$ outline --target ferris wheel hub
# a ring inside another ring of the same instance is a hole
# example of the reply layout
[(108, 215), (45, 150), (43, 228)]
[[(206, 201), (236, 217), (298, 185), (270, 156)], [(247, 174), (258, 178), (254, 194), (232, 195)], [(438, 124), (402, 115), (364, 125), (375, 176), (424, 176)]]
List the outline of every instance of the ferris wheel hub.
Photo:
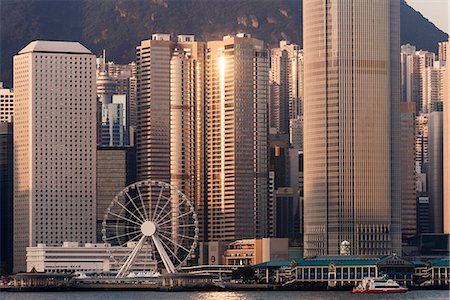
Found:
[(150, 221), (145, 221), (141, 226), (141, 231), (143, 235), (149, 237), (155, 234), (156, 230), (156, 226), (154, 222)]

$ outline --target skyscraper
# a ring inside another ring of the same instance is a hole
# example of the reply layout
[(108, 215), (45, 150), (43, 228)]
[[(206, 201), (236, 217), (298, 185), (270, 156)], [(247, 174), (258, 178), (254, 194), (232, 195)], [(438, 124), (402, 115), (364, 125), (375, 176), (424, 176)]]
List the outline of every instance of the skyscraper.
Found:
[(209, 241), (232, 240), (267, 236), (268, 232), (267, 220), (268, 146), (267, 136), (268, 120), (267, 109), (268, 101), (269, 63), (267, 51), (264, 47), (263, 41), (252, 38), (246, 34), (239, 34), (235, 36), (226, 36), (220, 41), (211, 41), (207, 43), (207, 124), (208, 218)]
[(443, 222), (443, 208), (444, 210), (443, 201), (443, 122), (443, 113), (442, 109), (437, 108), (437, 110), (433, 111), (429, 114), (428, 125), (429, 134), (428, 141), (428, 172), (427, 174), (428, 190), (430, 205), (430, 224), (431, 232), (436, 233), (442, 233), (444, 225)]
[[(444, 124), (443, 133), (444, 135), (443, 140), (444, 144), (443, 148), (444, 154), (443, 158), (444, 160), (443, 188), (444, 196), (444, 233), (450, 233), (450, 65), (446, 70), (444, 85)], [(446, 51), (447, 59), (445, 60), (450, 62), (450, 51)], [(450, 42), (450, 39), (447, 43), (447, 47)]]
[(63, 241), (95, 242), (96, 168), (96, 101), (95, 78), (95, 56), (86, 48), (77, 42), (33, 41), (20, 51), (14, 58), (14, 96), (15, 100), (14, 135), (14, 271), (25, 271), (26, 247), (42, 243), (59, 246)]
[(426, 67), (421, 77), (421, 82), (422, 84), (421, 89), (422, 93), (421, 100), (421, 112), (426, 113), (430, 112), (436, 109), (434, 107), (437, 101), (438, 102), (442, 103), (443, 99), (444, 91), (444, 82), (445, 66), (445, 62), (441, 61), (434, 61), (431, 66)]
[(137, 174), (138, 180), (147, 179), (158, 180), (170, 183), (170, 177), (170, 67), (171, 45), (170, 35), (154, 34), (151, 40), (144, 40), (137, 48), (137, 105), (138, 109), (136, 137), (137, 153)]
[[(176, 41), (172, 41), (170, 34), (153, 34), (151, 40), (144, 40), (137, 48), (137, 100), (138, 110), (136, 139), (137, 151), (137, 176), (139, 180), (148, 179), (164, 181), (178, 188), (195, 204), (201, 224), (206, 224), (203, 220), (206, 203), (204, 202), (205, 172), (204, 146), (205, 142), (205, 88), (205, 43), (195, 41), (195, 35), (179, 35)], [(204, 240), (204, 231), (201, 227), (200, 234), (200, 240)]]
[(280, 133), (287, 133), (289, 129), (289, 120), (296, 118), (302, 114), (303, 88), (303, 53), (299, 45), (289, 43), (286, 41), (280, 41), (279, 47), (271, 50), (270, 86), (270, 109), (269, 114), (270, 126), (277, 129)]
[(303, 2), (305, 112), (304, 123), (305, 198), (304, 203), (304, 247), (306, 256), (334, 254), (339, 254), (339, 244), (345, 240), (350, 242), (352, 255), (381, 255), (400, 251), (400, 195), (398, 143), (400, 84), (400, 38), (399, 34), (400, 0), (371, 0), (349, 1), (309, 0)]
[(97, 88), (98, 106), (98, 144), (102, 146), (115, 146), (134, 145), (134, 131), (136, 124), (136, 64), (133, 62), (126, 65), (119, 65), (112, 62), (106, 62), (104, 50), (102, 56), (96, 59)]
[(426, 108), (424, 97), (428, 93), (423, 89), (428, 87), (427, 80), (427, 69), (433, 66), (435, 59), (435, 54), (431, 52), (420, 50), (415, 53), (413, 57), (413, 61), (412, 74), (413, 79), (411, 96), (411, 100), (416, 102), (416, 113), (422, 112), (426, 112), (425, 108)]
[(416, 51), (416, 47), (410, 44), (406, 44), (401, 46), (401, 63), (402, 85), (402, 92), (401, 101), (405, 102), (409, 102), (414, 101), (412, 98), (412, 89), (414, 82), (413, 83), (414, 67), (414, 56)]
[(0, 122), (0, 275), (9, 275), (12, 271), (13, 249), (12, 245), (13, 239), (13, 129), (13, 123), (4, 122)]
[(401, 190), (402, 240), (405, 241), (409, 238), (414, 236), (417, 232), (417, 223), (416, 190), (416, 168), (415, 163), (416, 153), (415, 149), (416, 145), (416, 118), (415, 114), (416, 110), (414, 102), (400, 102), (400, 144)]

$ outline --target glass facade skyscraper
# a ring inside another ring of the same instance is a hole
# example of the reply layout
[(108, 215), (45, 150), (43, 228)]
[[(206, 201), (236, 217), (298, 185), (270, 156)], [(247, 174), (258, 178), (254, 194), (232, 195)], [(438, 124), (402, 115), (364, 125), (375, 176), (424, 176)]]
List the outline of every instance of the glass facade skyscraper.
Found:
[(305, 112), (304, 117), (305, 196), (304, 203), (304, 247), (306, 256), (339, 254), (339, 244), (345, 240), (350, 242), (352, 255), (382, 255), (400, 251), (400, 193), (398, 147), (400, 80), (400, 39), (399, 34), (400, 0), (371, 0), (349, 1), (309, 0), (303, 2)]

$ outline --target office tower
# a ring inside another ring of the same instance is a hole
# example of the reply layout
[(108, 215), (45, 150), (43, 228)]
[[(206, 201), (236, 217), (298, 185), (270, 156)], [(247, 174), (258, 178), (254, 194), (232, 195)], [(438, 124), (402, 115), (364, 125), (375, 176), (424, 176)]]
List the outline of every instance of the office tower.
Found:
[[(289, 147), (289, 137), (287, 134), (271, 133), (269, 136), (269, 183), (270, 185), (268, 203), (268, 220), (270, 229), (269, 234), (270, 237), (277, 237), (279, 232), (280, 226), (282, 222), (288, 220), (280, 218), (281, 207), (277, 205), (279, 201), (278, 196), (280, 190), (289, 187), (289, 159), (288, 155)], [(288, 202), (292, 202), (292, 197), (284, 199)], [(293, 230), (293, 225), (291, 227)]]
[(291, 147), (299, 149), (303, 149), (303, 116), (299, 116), (299, 117), (290, 120), (290, 126), (289, 135), (290, 143)]
[(13, 253), (13, 174), (13, 138), (12, 123), (0, 122), (0, 275), (8, 275), (12, 273)]
[(268, 236), (271, 237), (275, 237), (277, 232), (276, 222), (277, 222), (276, 192), (275, 185), (275, 172), (273, 171), (269, 171), (268, 180), (268, 200), (267, 211), (268, 217), (267, 215), (268, 221)]
[(305, 188), (304, 209), (304, 244), (305, 256), (339, 254), (340, 243), (345, 240), (351, 242), (351, 255), (382, 255), (394, 252), (400, 253), (400, 223), (399, 138), (399, 105), (401, 88), (399, 31), (400, 1), (396, 0), (327, 1), (319, 0), (303, 1), (304, 57), (304, 87), (305, 91), (304, 136)]
[(171, 184), (179, 188), (195, 203), (200, 223), (200, 240), (206, 240), (205, 234), (206, 230), (205, 199), (205, 163), (204, 159), (205, 143), (205, 55), (206, 43), (197, 42), (194, 35), (178, 35), (177, 42), (173, 44), (170, 63), (170, 164)]
[(425, 194), (418, 194), (417, 201), (417, 233), (421, 234), (424, 233), (431, 233), (430, 225), (430, 206), (429, 197)]
[(13, 113), (13, 108), (14, 104), (13, 97), (13, 91), (12, 89), (4, 88), (2, 82), (0, 82), (0, 122), (10, 122), (12, 121)]
[(101, 106), (102, 119), (100, 124), (101, 128), (101, 135), (99, 141), (101, 146), (124, 146), (129, 145), (129, 131), (127, 125), (129, 124), (127, 118), (127, 108), (128, 108), (126, 95), (105, 95), (101, 96), (102, 101)]
[(434, 61), (432, 65), (425, 68), (421, 78), (422, 87), (421, 88), (422, 94), (421, 101), (422, 101), (420, 110), (425, 113), (430, 112), (434, 110), (434, 105), (438, 102), (442, 103), (444, 94), (444, 84), (445, 66), (445, 62), (439, 61)]
[(447, 61), (447, 55), (448, 41), (438, 42), (438, 57), (439, 61)]
[(101, 102), (101, 96), (108, 96), (112, 95), (116, 93), (116, 84), (114, 80), (109, 76), (107, 72), (103, 71), (99, 71), (101, 72), (97, 72), (98, 74), (96, 78), (96, 83), (97, 95), (100, 99)]
[(135, 182), (135, 148), (130, 146), (120, 147), (115, 146), (111, 147), (103, 146), (97, 146), (96, 171), (96, 193), (97, 197), (96, 206), (96, 220), (97, 242), (102, 242), (102, 223), (105, 214), (114, 197), (129, 184)]
[(136, 100), (136, 74), (137, 70), (135, 61), (128, 64), (117, 64), (113, 62), (106, 62), (106, 51), (104, 50), (101, 57), (96, 59), (97, 64), (96, 68), (97, 72), (97, 92), (99, 96), (106, 93), (101, 91), (108, 91), (106, 94), (126, 95), (127, 103), (127, 113), (126, 117), (128, 121), (128, 126), (135, 128), (136, 126), (137, 111)]
[(25, 263), (26, 247), (35, 246), (39, 243), (58, 245), (64, 241), (95, 242), (96, 170), (96, 119), (95, 56), (78, 42), (43, 41), (33, 41), (14, 56), (14, 96), (15, 100), (14, 127), (14, 271), (25, 271)]
[[(444, 107), (443, 111), (444, 115), (444, 126), (443, 130), (444, 138), (443, 136), (444, 148), (443, 147), (444, 154), (443, 158), (444, 160), (443, 188), (444, 196), (444, 233), (450, 233), (450, 67), (446, 68), (444, 87)], [(450, 50), (445, 53), (447, 57), (446, 61), (450, 61)], [(447, 47), (450, 42), (447, 42)]]
[(401, 64), (402, 86), (402, 94), (401, 101), (405, 102), (409, 102), (414, 101), (412, 98), (412, 87), (414, 83), (413, 81), (414, 59), (414, 55), (416, 51), (416, 47), (410, 44), (406, 44), (401, 46)]
[[(428, 114), (421, 114), (416, 117), (416, 169), (418, 174), (427, 174), (428, 166), (428, 135), (429, 137), (428, 128)], [(425, 180), (419, 183), (418, 184), (418, 192), (426, 192), (427, 188), (426, 177)], [(420, 182), (421, 178), (419, 175), (418, 179)]]
[(402, 241), (404, 242), (409, 238), (415, 235), (417, 227), (416, 222), (417, 217), (416, 214), (416, 170), (415, 163), (416, 153), (415, 149), (416, 143), (416, 118), (415, 114), (416, 110), (414, 102), (400, 102), (400, 140), (401, 188)]
[(294, 234), (293, 238), (296, 245), (303, 245), (303, 234), (304, 232), (303, 227), (304, 195), (304, 170), (303, 151), (303, 147), (299, 148), (289, 148), (289, 154), (290, 186), (292, 189), (293, 206), (292, 213), (294, 218), (293, 222), (294, 230)]
[(430, 205), (430, 210), (431, 232), (436, 233), (443, 233), (443, 227), (443, 163), (443, 112), (442, 109), (434, 111), (429, 114), (428, 125), (429, 134), (428, 141), (428, 157), (429, 161), (428, 168), (428, 190)]
[(138, 180), (147, 179), (158, 180), (170, 183), (170, 85), (169, 81), (170, 75), (170, 64), (171, 46), (170, 35), (157, 35), (153, 34), (152, 39), (143, 41), (137, 48), (137, 105), (138, 109), (136, 137), (137, 153), (137, 172)]
[[(106, 62), (105, 52), (104, 50), (102, 56), (96, 59), (97, 91), (99, 109), (98, 120), (98, 144), (104, 146), (121, 146), (134, 144), (134, 129), (136, 125), (136, 64), (133, 62), (127, 65), (119, 65), (112, 62)], [(116, 132), (116, 136), (114, 138), (112, 132)]]
[(263, 41), (252, 38), (246, 34), (239, 34), (235, 36), (226, 36), (220, 41), (211, 41), (207, 43), (208, 56), (207, 65), (207, 135), (208, 205), (208, 241), (232, 240), (267, 236), (267, 221), (268, 144), (267, 137), (268, 120), (267, 109), (268, 101), (269, 65), (268, 54), (264, 47)]
[(280, 41), (279, 48), (275, 48), (271, 50), (270, 85), (269, 113), (270, 121), (270, 127), (276, 128), (281, 133), (288, 133), (289, 120), (297, 117), (302, 114), (303, 84), (303, 54), (299, 46), (295, 44), (291, 44), (286, 41)]
[[(195, 35), (179, 35), (176, 41), (171, 41), (170, 34), (153, 34), (151, 40), (144, 40), (137, 48), (137, 98), (138, 112), (136, 137), (137, 153), (137, 175), (139, 180), (148, 179), (164, 181), (178, 188), (195, 204), (202, 226), (206, 226), (203, 220), (205, 205), (205, 179), (204, 143), (205, 133), (204, 110), (205, 52), (205, 43), (195, 41)], [(204, 240), (204, 227), (200, 231), (200, 240)]]
[(136, 74), (137, 70), (135, 61), (125, 65), (117, 64), (108, 61), (107, 66), (107, 70), (108, 74), (115, 82), (115, 94), (122, 95), (126, 95), (127, 103), (127, 112), (126, 117), (128, 121), (128, 126), (134, 128), (136, 127), (137, 110), (136, 97), (136, 87), (137, 81)]

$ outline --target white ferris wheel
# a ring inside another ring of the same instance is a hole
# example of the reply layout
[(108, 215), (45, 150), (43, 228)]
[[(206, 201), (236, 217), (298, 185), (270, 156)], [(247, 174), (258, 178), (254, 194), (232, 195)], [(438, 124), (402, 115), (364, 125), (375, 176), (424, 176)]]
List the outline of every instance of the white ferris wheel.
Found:
[(102, 227), (102, 237), (104, 242), (116, 246), (126, 247), (130, 249), (129, 255), (115, 257), (115, 251), (110, 252), (111, 258), (118, 266), (119, 271), (116, 277), (120, 278), (128, 275), (139, 258), (146, 257), (161, 264), (168, 273), (175, 273), (187, 260), (191, 258), (197, 245), (198, 235), (198, 221), (193, 205), (181, 191), (166, 183), (158, 181), (144, 180), (130, 185), (120, 192), (111, 202), (104, 216)]

